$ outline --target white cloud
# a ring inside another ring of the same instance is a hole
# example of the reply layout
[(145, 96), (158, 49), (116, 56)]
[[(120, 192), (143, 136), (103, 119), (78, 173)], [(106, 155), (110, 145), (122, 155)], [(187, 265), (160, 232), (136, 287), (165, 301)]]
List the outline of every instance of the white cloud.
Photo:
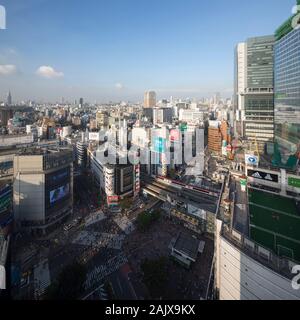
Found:
[(56, 71), (53, 67), (49, 66), (40, 66), (36, 72), (39, 76), (49, 79), (58, 78), (64, 77), (64, 74), (65, 73)]
[(124, 88), (123, 84), (119, 83), (116, 83), (115, 86), (117, 89), (123, 89)]
[(4, 75), (5, 76), (15, 74), (17, 71), (17, 69), (15, 65), (0, 65), (0, 75)]

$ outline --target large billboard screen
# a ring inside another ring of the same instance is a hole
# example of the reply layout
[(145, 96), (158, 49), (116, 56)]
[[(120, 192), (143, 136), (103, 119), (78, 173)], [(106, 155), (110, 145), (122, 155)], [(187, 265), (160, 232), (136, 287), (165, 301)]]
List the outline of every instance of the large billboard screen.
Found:
[(288, 185), (293, 187), (298, 188), (300, 189), (300, 180), (299, 178), (289, 177), (288, 178)]
[(261, 180), (263, 180), (278, 183), (279, 181), (279, 177), (278, 175), (265, 172), (257, 170), (248, 170), (247, 173), (248, 177), (255, 178)]
[(69, 195), (70, 191), (70, 184), (65, 184), (67, 185), (62, 186), (51, 191), (50, 192), (50, 204), (52, 205), (61, 200), (67, 196)]
[(158, 153), (164, 153), (166, 150), (166, 139), (159, 137), (155, 137), (154, 144), (154, 151)]

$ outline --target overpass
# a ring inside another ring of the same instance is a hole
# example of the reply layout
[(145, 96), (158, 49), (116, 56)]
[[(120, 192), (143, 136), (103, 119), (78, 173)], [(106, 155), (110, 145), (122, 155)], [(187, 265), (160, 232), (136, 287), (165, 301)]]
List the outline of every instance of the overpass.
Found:
[(173, 204), (184, 203), (203, 210), (208, 211), (212, 213), (216, 213), (218, 209), (218, 205), (220, 200), (221, 194), (221, 189), (220, 192), (205, 190), (202, 191), (194, 189), (190, 186), (184, 185), (177, 185), (171, 182), (172, 181), (167, 182), (157, 177), (142, 176), (142, 188), (144, 192), (153, 196), (165, 202), (169, 202)]

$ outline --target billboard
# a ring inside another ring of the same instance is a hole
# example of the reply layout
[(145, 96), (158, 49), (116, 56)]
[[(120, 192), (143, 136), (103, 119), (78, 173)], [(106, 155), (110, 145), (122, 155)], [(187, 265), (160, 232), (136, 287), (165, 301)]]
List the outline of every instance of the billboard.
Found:
[(107, 203), (109, 206), (118, 205), (119, 203), (119, 198), (120, 200), (119, 196), (108, 196), (107, 199)]
[(248, 177), (255, 178), (255, 179), (264, 180), (266, 181), (278, 183), (279, 181), (279, 176), (275, 174), (271, 174), (263, 171), (255, 170), (250, 170), (250, 168), (247, 172)]
[(259, 158), (257, 156), (253, 155), (245, 154), (245, 161), (246, 165), (257, 166), (259, 163)]
[(170, 129), (170, 141), (172, 142), (176, 142), (180, 141), (180, 131), (176, 129), (172, 129), (171, 131)]
[(69, 195), (70, 191), (70, 184), (65, 184), (67, 185), (61, 186), (51, 191), (50, 192), (50, 204), (52, 205), (61, 200), (67, 196)]
[(90, 132), (89, 135), (89, 140), (92, 141), (100, 141), (100, 136), (99, 132)]
[(187, 131), (188, 126), (186, 125), (188, 124), (181, 124), (180, 126), (180, 130), (183, 132)]
[(300, 180), (299, 178), (289, 177), (288, 178), (288, 185), (292, 187), (299, 188), (300, 188)]
[(158, 153), (164, 153), (166, 150), (166, 139), (159, 137), (155, 137), (154, 140), (154, 151)]
[(134, 182), (135, 193), (139, 193), (140, 191), (140, 165), (136, 165), (134, 166), (135, 176), (135, 184)]

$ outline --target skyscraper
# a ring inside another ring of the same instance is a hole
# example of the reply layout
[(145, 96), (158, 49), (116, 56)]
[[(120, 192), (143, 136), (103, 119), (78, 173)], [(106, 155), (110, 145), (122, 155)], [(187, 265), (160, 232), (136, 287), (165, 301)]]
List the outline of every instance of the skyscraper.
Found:
[(79, 104), (82, 109), (84, 102), (83, 98), (80, 98), (79, 103)]
[(12, 98), (10, 90), (7, 97), (7, 105), (10, 106), (12, 105)]
[(156, 93), (153, 91), (147, 91), (149, 92), (145, 92), (144, 97), (144, 108), (152, 108), (156, 106)]
[(273, 48), (275, 40), (274, 36), (265, 36), (261, 37), (249, 38), (245, 43), (241, 43), (236, 47), (235, 62), (235, 108), (237, 115), (237, 120), (239, 124), (236, 129), (241, 135), (251, 141), (257, 140), (260, 150), (264, 148), (266, 142), (273, 142), (274, 138), (274, 103), (273, 84), (274, 80), (273, 73)]
[(235, 50), (235, 74), (234, 81), (235, 79), (234, 96), (234, 107), (235, 117), (234, 130), (236, 136), (243, 136), (244, 134), (243, 121), (245, 120), (244, 99), (244, 93), (246, 86), (246, 71), (247, 57), (246, 42), (238, 44)]
[[(274, 73), (275, 91), (275, 141), (278, 143), (281, 155), (278, 165), (285, 164), (289, 157), (294, 155), (300, 151), (300, 28), (296, 28), (294, 24), (298, 15), (294, 15), (276, 30), (275, 36), (276, 38), (274, 58), (275, 69)], [(296, 1), (300, 6), (300, 0)], [(297, 25), (300, 26), (300, 20)]]

